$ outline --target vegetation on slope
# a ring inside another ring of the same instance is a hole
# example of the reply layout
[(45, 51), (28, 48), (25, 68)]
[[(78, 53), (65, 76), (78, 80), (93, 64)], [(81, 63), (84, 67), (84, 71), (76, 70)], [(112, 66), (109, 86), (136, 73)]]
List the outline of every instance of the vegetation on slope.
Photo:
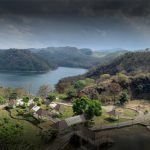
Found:
[[(83, 91), (91, 97), (95, 98), (99, 98), (108, 101), (113, 101), (117, 98), (114, 95), (115, 92), (117, 96), (123, 92), (128, 90), (128, 94), (133, 98), (142, 99), (142, 98), (146, 99), (150, 99), (150, 80), (149, 76), (150, 68), (149, 63), (150, 65), (150, 52), (148, 51), (143, 51), (139, 52), (131, 52), (124, 55), (107, 64), (98, 66), (92, 69), (87, 73), (83, 75), (67, 78), (60, 80), (56, 87), (57, 90), (62, 93), (70, 90), (79, 92), (83, 90)], [(87, 78), (94, 79), (90, 84), (80, 84), (82, 88), (76, 88), (76, 86), (75, 86), (79, 81), (83, 83), (86, 82)], [(78, 94), (73, 94), (76, 95)]]
[[(0, 71), (46, 71), (50, 69), (54, 69), (58, 67), (73, 67), (86, 68), (90, 68), (105, 61), (110, 60), (114, 58), (118, 55), (116, 52), (112, 54), (113, 53), (108, 54), (103, 52), (104, 53), (93, 52), (92, 50), (88, 49), (80, 49), (73, 47), (57, 47), (59, 48), (53, 47), (47, 47), (49, 48), (37, 49), (16, 49), (0, 50)], [(120, 54), (119, 52), (119, 55), (120, 55), (126, 51), (124, 51)]]
[(92, 67), (98, 64), (100, 64), (109, 60), (111, 60), (120, 55), (126, 52), (127, 51), (122, 51), (121, 53), (116, 52), (112, 53), (105, 53), (95, 52), (90, 49), (85, 49), (87, 48), (81, 49), (79, 49), (75, 47), (50, 47), (41, 50), (37, 52), (38, 55), (44, 59), (50, 63), (48, 64), (56, 64), (57, 66), (68, 67), (76, 67), (85, 68), (87, 69)]
[(8, 50), (1, 50), (0, 53), (0, 70), (3, 71), (46, 71), (51, 68), (54, 68), (54, 66), (50, 66), (47, 62), (35, 54), (34, 54), (27, 50), (22, 50), (10, 49)]
[(111, 62), (103, 65), (100, 65), (91, 69), (85, 76), (91, 78), (99, 78), (99, 75), (109, 73), (107, 74), (113, 75), (119, 72), (125, 72), (129, 73), (138, 72), (146, 72), (150, 71), (150, 65), (149, 67), (150, 61), (150, 51), (140, 51), (136, 52), (129, 52), (117, 58)]

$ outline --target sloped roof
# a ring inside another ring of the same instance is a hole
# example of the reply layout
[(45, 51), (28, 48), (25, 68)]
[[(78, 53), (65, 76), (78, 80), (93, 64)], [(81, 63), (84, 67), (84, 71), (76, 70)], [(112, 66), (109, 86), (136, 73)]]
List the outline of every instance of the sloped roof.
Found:
[(34, 110), (36, 112), (41, 108), (39, 106), (35, 106), (31, 109)]
[(68, 126), (65, 120), (62, 120), (57, 122), (53, 124), (52, 123), (52, 127), (59, 130), (62, 130), (68, 127)]
[(65, 119), (65, 120), (68, 126), (69, 126), (80, 123), (87, 121), (86, 120), (84, 116), (85, 115), (79, 115), (77, 116), (72, 117)]
[(48, 101), (43, 102), (45, 103), (45, 105), (49, 106), (51, 103), (52, 102), (48, 100)]
[(85, 115), (80, 115), (72, 117), (71, 117), (57, 122), (52, 125), (52, 127), (56, 128), (57, 129), (62, 130), (70, 126), (77, 124), (84, 123), (86, 120), (84, 116)]
[(32, 103), (29, 105), (29, 109), (31, 109), (36, 105)]
[(42, 116), (46, 116), (47, 112), (46, 114), (46, 111), (40, 108), (40, 110), (39, 108), (36, 112), (37, 115)]
[(59, 104), (55, 104), (57, 105), (53, 108), (58, 111), (59, 111), (61, 107), (61, 105)]

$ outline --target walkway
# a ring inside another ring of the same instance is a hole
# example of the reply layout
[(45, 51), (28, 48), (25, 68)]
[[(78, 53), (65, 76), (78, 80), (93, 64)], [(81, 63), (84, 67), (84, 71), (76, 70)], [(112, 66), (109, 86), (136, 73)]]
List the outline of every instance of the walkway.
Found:
[(66, 106), (71, 107), (74, 106), (70, 103), (58, 102), (54, 102), (57, 104), (63, 105)]

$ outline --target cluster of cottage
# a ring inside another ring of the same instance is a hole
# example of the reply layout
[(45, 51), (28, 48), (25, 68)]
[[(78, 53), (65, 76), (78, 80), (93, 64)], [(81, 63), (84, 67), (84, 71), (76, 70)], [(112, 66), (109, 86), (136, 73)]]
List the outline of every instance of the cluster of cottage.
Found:
[[(45, 101), (45, 105), (51, 109), (52, 109), (52, 111), (46, 110), (41, 108), (41, 106), (37, 106), (37, 105), (32, 99), (27, 103), (27, 107), (29, 111), (29, 112), (33, 112), (34, 117), (39, 118), (48, 118), (48, 116), (53, 116), (55, 114), (63, 113), (64, 109), (63, 109), (62, 105), (58, 104), (54, 102), (51, 102)], [(24, 106), (25, 103), (21, 100), (23, 99), (20, 99), (16, 100), (10, 100), (8, 104), (9, 107), (13, 108), (20, 107)]]
[[(63, 120), (58, 119), (57, 117), (52, 117), (56, 114), (63, 114), (64, 110), (64, 109), (63, 105), (59, 104), (55, 102), (45, 101), (45, 105), (50, 108), (50, 110), (42, 109), (41, 106), (37, 106), (37, 105), (31, 98), (27, 104), (28, 111), (33, 114), (33, 116), (37, 118), (51, 120), (53, 122), (52, 127), (55, 128), (60, 131), (61, 130), (65, 129), (76, 124), (84, 123), (86, 120), (84, 116), (85, 115), (80, 115), (67, 118)], [(12, 108), (20, 107), (24, 106), (25, 103), (21, 100), (23, 99), (19, 99), (17, 100), (10, 100), (8, 106)]]

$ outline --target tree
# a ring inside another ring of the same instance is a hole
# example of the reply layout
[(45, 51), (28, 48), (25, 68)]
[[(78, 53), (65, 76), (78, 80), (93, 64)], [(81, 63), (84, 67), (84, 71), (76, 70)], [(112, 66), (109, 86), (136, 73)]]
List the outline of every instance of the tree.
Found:
[(89, 78), (84, 79), (86, 80), (78, 80), (76, 83), (75, 81), (74, 88), (78, 91), (82, 90), (85, 86), (86, 86), (92, 83), (94, 83), (94, 80)]
[(86, 96), (81, 97), (80, 99), (76, 99), (73, 104), (73, 111), (75, 115), (78, 115), (85, 114), (85, 116), (88, 117), (86, 118), (90, 120), (91, 119), (95, 116), (100, 116), (102, 112), (101, 103), (97, 100), (91, 100)]
[(9, 100), (14, 99), (16, 100), (17, 98), (17, 93), (14, 92), (9, 95)]
[(112, 95), (113, 95), (113, 100), (115, 104), (116, 99), (116, 95), (120, 95), (119, 94), (121, 91), (121, 86), (117, 83), (111, 83), (109, 86), (109, 90)]
[(128, 76), (122, 73), (118, 73), (117, 75), (118, 79), (118, 82), (122, 85), (124, 86), (125, 85), (129, 83), (129, 79)]
[(40, 99), (36, 102), (37, 104), (37, 106), (41, 106), (42, 104), (42, 100)]
[(6, 101), (1, 95), (0, 97), (0, 104), (5, 104), (6, 102)]
[(23, 98), (23, 102), (28, 103), (29, 101), (29, 97), (28, 96), (24, 96)]
[(39, 96), (43, 97), (47, 97), (48, 94), (52, 91), (49, 85), (43, 85), (41, 86), (40, 87), (38, 93)]
[(2, 127), (0, 129), (0, 143), (1, 149), (14, 149), (15, 146), (19, 144), (18, 143), (22, 141), (21, 136), (22, 138), (23, 130), (23, 126), (21, 124), (17, 123), (12, 123), (9, 119), (5, 118), (2, 120), (1, 121), (1, 125)]
[(119, 100), (122, 105), (126, 103), (124, 102), (126, 102), (129, 100), (129, 96), (127, 92), (125, 91), (123, 92), (122, 92), (119, 98)]
[(13, 89), (9, 87), (4, 89), (5, 97), (9, 98), (11, 92), (12, 93), (13, 93)]
[(78, 81), (74, 84), (74, 88), (80, 91), (81, 90), (86, 86), (86, 81), (84, 80), (80, 80)]
[(103, 80), (106, 80), (110, 78), (110, 74), (102, 74), (101, 76), (100, 74), (100, 78), (103, 82)]
[(85, 111), (87, 108), (89, 103), (89, 99), (85, 96), (81, 97), (80, 99), (76, 99), (73, 103), (73, 109), (74, 115), (80, 115), (84, 113), (85, 113)]
[(70, 89), (69, 89), (67, 93), (69, 99), (70, 97), (71, 99), (77, 97), (77, 93), (76, 89), (72, 88)]
[(36, 96), (33, 100), (35, 102), (39, 101), (40, 99), (40, 98)]
[(56, 99), (56, 95), (53, 93), (52, 93), (48, 95), (46, 99), (48, 99), (50, 101), (54, 101)]
[(94, 101), (90, 101), (89, 104), (88, 108), (85, 112), (86, 116), (89, 120), (93, 118), (95, 116), (100, 116), (102, 112), (101, 105), (101, 103), (97, 100), (92, 100)]
[(25, 95), (27, 95), (27, 90), (26, 92), (25, 88), (16, 88), (14, 91), (19, 98), (21, 98)]

